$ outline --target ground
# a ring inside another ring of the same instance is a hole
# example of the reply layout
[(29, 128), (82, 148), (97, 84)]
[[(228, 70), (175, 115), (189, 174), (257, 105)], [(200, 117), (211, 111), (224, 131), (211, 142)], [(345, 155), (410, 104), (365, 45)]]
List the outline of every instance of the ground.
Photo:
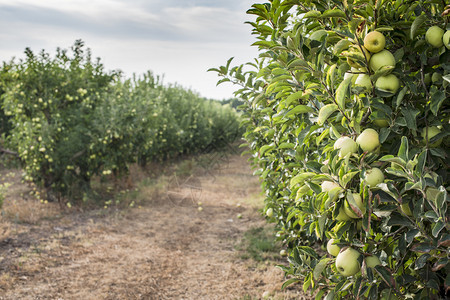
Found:
[(172, 175), (149, 180), (140, 180), (138, 191), (130, 192), (136, 199), (130, 202), (131, 208), (120, 208), (113, 205), (98, 209), (62, 208), (56, 203), (42, 203), (29, 195), (30, 188), (20, 183), (20, 171), (3, 170), (2, 180), (11, 182), (5, 202), (0, 225), (0, 299), (241, 299), (261, 299), (263, 294), (270, 295), (267, 299), (308, 299), (298, 285), (281, 292), (281, 286), (285, 279), (283, 273), (276, 265), (286, 263), (286, 259), (276, 255), (268, 256), (262, 261), (245, 257), (244, 236), (254, 228), (268, 228), (261, 212), (263, 198), (257, 178), (253, 176), (246, 157), (236, 154), (209, 159), (209, 166), (205, 166), (205, 160), (191, 160), (178, 170), (185, 172), (176, 178)]

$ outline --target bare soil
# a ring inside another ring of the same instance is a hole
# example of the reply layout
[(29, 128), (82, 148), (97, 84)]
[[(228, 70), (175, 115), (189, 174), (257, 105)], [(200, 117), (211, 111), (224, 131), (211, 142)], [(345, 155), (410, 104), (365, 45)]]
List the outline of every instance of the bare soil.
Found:
[(211, 170), (202, 169), (193, 176), (164, 178), (157, 189), (153, 186), (142, 186), (135, 207), (123, 209), (113, 208), (82, 211), (78, 209), (62, 209), (56, 204), (43, 204), (33, 198), (26, 199), (30, 191), (20, 183), (20, 172), (3, 171), (2, 176), (12, 182), (4, 207), (0, 224), (0, 299), (244, 299), (261, 299), (264, 292), (271, 295), (267, 299), (308, 299), (298, 286), (281, 292), (280, 288), (285, 279), (283, 273), (276, 265), (287, 263), (283, 258), (262, 262), (242, 258), (237, 247), (246, 231), (255, 227), (267, 226), (259, 210), (263, 204), (258, 179), (254, 177), (245, 156), (233, 155)]

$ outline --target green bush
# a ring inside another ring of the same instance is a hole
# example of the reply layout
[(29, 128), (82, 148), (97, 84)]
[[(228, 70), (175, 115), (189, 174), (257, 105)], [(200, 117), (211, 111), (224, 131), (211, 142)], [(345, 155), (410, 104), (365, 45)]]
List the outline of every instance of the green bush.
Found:
[(76, 41), (70, 51), (58, 49), (54, 58), (43, 50), (37, 56), (29, 48), (25, 52), (26, 56), (23, 60), (4, 63), (0, 75), (0, 92), (3, 108), (0, 112), (0, 124), (3, 135), (1, 141), (18, 153), (26, 172), (25, 179), (36, 182), (46, 189), (50, 199), (82, 199), (90, 189), (91, 177), (96, 176), (120, 175), (127, 172), (130, 162), (145, 165), (147, 161), (168, 159), (182, 154), (199, 152), (206, 147), (219, 141), (230, 143), (237, 137), (239, 117), (235, 110), (221, 105), (216, 101), (207, 101), (195, 93), (176, 85), (165, 85), (150, 72), (140, 77), (125, 79), (117, 72), (105, 72), (100, 59), (93, 61), (89, 49), (85, 49), (83, 41)]
[[(251, 24), (261, 54), (255, 61), (242, 66), (230, 67), (231, 60), (224, 66), (214, 69), (222, 78), (219, 82), (232, 82), (241, 86), (235, 95), (246, 101), (245, 112), (246, 139), (266, 192), (266, 208), (274, 211), (269, 220), (277, 223), (280, 237), (289, 248), (289, 267), (284, 269), (291, 278), (285, 285), (302, 281), (304, 290), (311, 289), (317, 294), (316, 299), (437, 299), (447, 297), (450, 284), (449, 246), (450, 242), (448, 179), (449, 135), (450, 131), (449, 116), (450, 51), (442, 45), (442, 33), (449, 29), (449, 7), (439, 1), (329, 1), (324, 0), (310, 1), (275, 0), (262, 4), (255, 4), (247, 12), (257, 17)], [(364, 44), (365, 36), (374, 31), (382, 33), (385, 38), (384, 52)], [(326, 244), (331, 238), (340, 249), (338, 259), (326, 252)], [(440, 27), (438, 36), (425, 38), (427, 30), (434, 25)], [(351, 271), (338, 269), (342, 261)], [(346, 252), (346, 246), (355, 249)], [(346, 258), (344, 253), (354, 253)], [(373, 51), (364, 51), (364, 46)]]

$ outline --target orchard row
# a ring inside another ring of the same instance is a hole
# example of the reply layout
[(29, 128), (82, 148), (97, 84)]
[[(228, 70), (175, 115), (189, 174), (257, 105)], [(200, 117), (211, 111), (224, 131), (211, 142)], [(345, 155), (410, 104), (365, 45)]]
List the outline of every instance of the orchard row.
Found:
[(105, 72), (100, 60), (92, 61), (90, 51), (85, 49), (82, 41), (77, 41), (70, 51), (58, 49), (54, 58), (43, 51), (37, 55), (27, 48), (25, 60), (5, 62), (0, 71), (0, 89), (2, 108), (0, 114), (2, 121), (2, 147), (16, 152), (24, 166), (27, 180), (33, 181), (43, 186), (55, 197), (80, 198), (90, 187), (90, 180), (94, 175), (125, 174), (131, 162), (143, 165), (152, 160), (161, 160), (187, 153), (198, 152), (212, 144), (218, 147), (235, 139), (238, 133), (239, 118), (235, 110), (216, 101), (203, 99), (197, 94), (176, 85), (164, 85), (160, 79), (149, 72), (140, 77), (124, 80), (118, 72)]

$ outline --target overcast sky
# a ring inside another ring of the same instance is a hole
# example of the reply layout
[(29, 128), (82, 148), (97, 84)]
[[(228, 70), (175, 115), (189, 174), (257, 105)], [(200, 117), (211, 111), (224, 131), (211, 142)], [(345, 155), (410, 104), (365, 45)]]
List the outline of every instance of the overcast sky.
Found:
[(255, 41), (251, 34), (251, 26), (244, 21), (253, 21), (254, 17), (245, 13), (257, 1), (251, 0), (0, 0), (0, 61), (7, 61), (13, 57), (23, 57), (23, 51), (29, 46), (35, 53), (43, 49), (53, 54), (57, 47), (70, 48), (76, 39), (82, 39), (91, 50), (94, 57), (100, 57), (107, 70), (121, 69), (128, 78), (132, 73), (141, 74), (151, 69), (156, 75), (164, 75), (165, 83), (176, 83), (191, 89), (208, 98), (222, 99), (232, 97), (232, 92), (238, 89), (227, 83), (216, 88), (217, 73), (207, 72), (207, 69), (225, 64), (228, 58), (235, 57), (235, 64), (251, 61), (257, 54), (257, 48), (249, 46)]

